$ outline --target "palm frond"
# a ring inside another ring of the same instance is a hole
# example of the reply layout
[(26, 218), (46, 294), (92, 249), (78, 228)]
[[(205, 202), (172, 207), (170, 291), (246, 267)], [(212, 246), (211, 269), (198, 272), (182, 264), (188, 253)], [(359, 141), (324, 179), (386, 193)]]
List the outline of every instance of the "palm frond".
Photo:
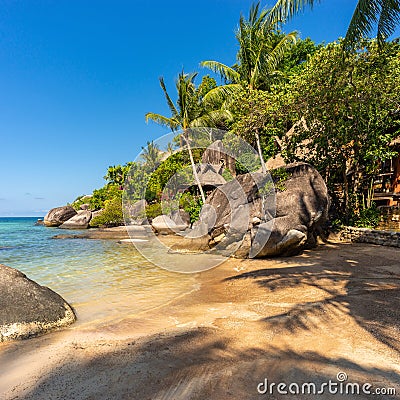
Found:
[(207, 113), (192, 121), (191, 127), (218, 127), (221, 122), (231, 121), (233, 117), (231, 111), (224, 109), (222, 110), (215, 110)]
[(396, 27), (400, 22), (400, 0), (387, 0), (383, 2), (382, 7), (378, 23), (377, 36), (378, 43), (381, 47), (388, 36), (389, 37), (394, 31)]
[(287, 51), (292, 45), (296, 43), (297, 39), (297, 32), (293, 31), (283, 37), (280, 41), (269, 53), (267, 57), (268, 62), (267, 63), (267, 67), (270, 72), (276, 71), (280, 62), (282, 61)]
[(238, 91), (242, 90), (242, 86), (238, 83), (230, 84), (219, 86), (211, 90), (204, 96), (203, 100), (205, 105), (210, 105), (223, 103), (228, 99), (234, 96)]
[(159, 78), (160, 84), (160, 85), (164, 93), (167, 103), (172, 115), (174, 116), (178, 114), (178, 111), (177, 111), (175, 106), (168, 93), (164, 82), (164, 78), (162, 77)]
[(378, 21), (378, 17), (381, 10), (381, 0), (359, 0), (357, 4), (347, 31), (345, 39), (345, 48), (353, 47), (355, 43), (361, 39), (365, 35), (371, 31)]
[(216, 61), (203, 61), (199, 64), (203, 67), (207, 68), (216, 73), (220, 75), (225, 81), (230, 82), (236, 83), (239, 81), (240, 77), (239, 73), (232, 68), (226, 65)]
[(166, 126), (172, 129), (173, 130), (177, 129), (179, 126), (179, 122), (174, 118), (168, 118), (159, 114), (149, 112), (145, 114), (145, 119), (147, 123), (150, 119), (151, 120), (161, 125)]
[(279, 21), (284, 22), (305, 9), (306, 6), (310, 6), (312, 8), (314, 4), (320, 2), (320, 0), (278, 0), (274, 6), (270, 10), (268, 14), (267, 20), (271, 22), (272, 21)]

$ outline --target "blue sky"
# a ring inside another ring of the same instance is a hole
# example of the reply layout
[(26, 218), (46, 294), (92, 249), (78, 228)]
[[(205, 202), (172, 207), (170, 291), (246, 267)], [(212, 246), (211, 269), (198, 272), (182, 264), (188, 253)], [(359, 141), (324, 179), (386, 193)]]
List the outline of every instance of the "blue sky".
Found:
[[(167, 85), (173, 93), (174, 79), (183, 67), (188, 71), (199, 70), (199, 62), (206, 59), (215, 59), (230, 65), (235, 62), (236, 46), (234, 32), (241, 12), (247, 16), (251, 1), (239, 0), (205, 0), (201, 2), (175, 1), (122, 1), (28, 0), (22, 1), (0, 0), (0, 216), (17, 215), (44, 215), (48, 209), (71, 202), (79, 195), (88, 193), (104, 184), (103, 177), (109, 165), (120, 164), (134, 159), (146, 141), (154, 139), (169, 131), (154, 124), (146, 124), (143, 117), (146, 112), (168, 113), (158, 81), (159, 76), (164, 76)], [(302, 38), (310, 37), (316, 42), (331, 42), (345, 33), (357, 0), (324, 0), (319, 5), (292, 20), (285, 28), (286, 32), (298, 30)], [(261, 6), (272, 5), (274, 1), (264, 2)]]

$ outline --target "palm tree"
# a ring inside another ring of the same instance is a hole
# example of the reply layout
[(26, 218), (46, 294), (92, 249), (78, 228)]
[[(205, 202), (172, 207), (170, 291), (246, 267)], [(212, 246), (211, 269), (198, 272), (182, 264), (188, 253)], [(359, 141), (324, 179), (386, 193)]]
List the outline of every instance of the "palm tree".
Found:
[(169, 142), (167, 146), (167, 153), (170, 155), (172, 155), (174, 151), (174, 147), (173, 143)]
[[(181, 145), (185, 142), (189, 155), (194, 177), (200, 193), (203, 203), (205, 203), (205, 196), (199, 179), (194, 161), (190, 143), (190, 128), (202, 126), (208, 126), (212, 125), (214, 120), (223, 116), (229, 117), (229, 112), (211, 109), (209, 104), (205, 104), (203, 100), (207, 90), (205, 90), (206, 85), (201, 84), (197, 88), (194, 81), (198, 73), (185, 74), (182, 70), (176, 82), (176, 86), (178, 97), (175, 105), (168, 93), (162, 76), (160, 79), (160, 85), (164, 93), (169, 108), (171, 113), (171, 117), (167, 117), (154, 113), (148, 113), (145, 115), (146, 121), (152, 120), (157, 123), (168, 127), (174, 131), (180, 129), (184, 132), (180, 135)], [(209, 79), (204, 76), (203, 81)]]
[(287, 50), (296, 40), (297, 32), (292, 32), (286, 35), (278, 35), (278, 21), (271, 21), (268, 17), (270, 12), (264, 9), (260, 11), (258, 3), (251, 5), (248, 21), (241, 15), (239, 22), (239, 27), (236, 33), (236, 37), (239, 45), (239, 49), (236, 57), (238, 62), (232, 67), (227, 66), (217, 61), (202, 61), (201, 65), (208, 68), (217, 73), (228, 83), (225, 85), (215, 88), (206, 95), (206, 99), (219, 92), (234, 92), (243, 88), (268, 90), (271, 83), (275, 80), (278, 67), (284, 56)]
[(149, 142), (148, 140), (146, 147), (142, 147), (142, 152), (141, 157), (145, 163), (147, 168), (152, 172), (153, 171), (158, 167), (161, 161), (161, 155), (160, 150), (157, 144), (156, 143), (155, 145), (153, 141)]
[[(370, 33), (375, 28), (377, 28), (377, 36), (378, 44), (382, 46), (386, 38), (390, 36), (394, 31), (397, 25), (400, 21), (400, 0), (358, 0), (357, 4), (346, 34), (345, 41), (345, 47), (348, 48), (352, 47), (364, 36)], [(277, 2), (271, 10), (270, 15), (270, 19), (277, 19), (284, 21), (301, 11), (307, 6), (312, 6), (321, 0), (277, 0)]]
[[(269, 11), (264, 9), (260, 11), (260, 4), (256, 3), (251, 6), (248, 20), (241, 16), (239, 22), (239, 27), (236, 35), (239, 45), (239, 49), (237, 55), (237, 62), (232, 68), (217, 61), (203, 61), (201, 65), (210, 69), (220, 75), (227, 83), (208, 92), (205, 97), (205, 101), (209, 101), (214, 102), (223, 99), (226, 101), (225, 107), (229, 107), (229, 98), (233, 99), (235, 94), (242, 90), (268, 90), (273, 82), (276, 80), (278, 67), (289, 47), (296, 42), (297, 33), (293, 32), (286, 35), (278, 34), (278, 28), (279, 24), (278, 20), (272, 21), (269, 17)], [(254, 134), (263, 172), (266, 173), (266, 168), (262, 153), (258, 131), (256, 130)]]

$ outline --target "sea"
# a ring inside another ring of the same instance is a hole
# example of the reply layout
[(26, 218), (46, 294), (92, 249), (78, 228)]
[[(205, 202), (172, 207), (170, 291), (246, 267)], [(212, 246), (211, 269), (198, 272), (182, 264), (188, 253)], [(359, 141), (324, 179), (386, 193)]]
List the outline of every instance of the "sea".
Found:
[(17, 269), (42, 286), (46, 286), (59, 294), (74, 308), (78, 318), (77, 324), (102, 324), (117, 321), (163, 305), (183, 294), (196, 290), (197, 284), (195, 275), (168, 272), (146, 260), (131, 243), (119, 243), (115, 240), (71, 239), (52, 239), (56, 235), (62, 233), (83, 233), (77, 230), (71, 231), (34, 225), (39, 217), (0, 217), (0, 263)]

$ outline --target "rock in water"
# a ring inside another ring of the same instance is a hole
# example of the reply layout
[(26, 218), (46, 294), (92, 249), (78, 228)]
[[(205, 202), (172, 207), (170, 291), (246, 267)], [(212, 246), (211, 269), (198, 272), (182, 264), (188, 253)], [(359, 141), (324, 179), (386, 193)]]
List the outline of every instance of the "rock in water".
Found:
[(60, 296), (49, 288), (41, 286), (35, 282), (27, 278), (24, 274), (17, 270), (0, 264), (0, 342), (15, 339), (24, 339), (72, 324), (76, 319), (74, 312), (69, 304)]
[(64, 207), (59, 207), (51, 209), (46, 215), (44, 218), (44, 225), (48, 227), (55, 227), (59, 226), (77, 214), (77, 213), (72, 206), (62, 206)]
[(79, 210), (78, 213), (71, 218), (69, 219), (61, 225), (60, 224), (60, 228), (65, 229), (87, 229), (89, 225), (89, 223), (92, 217), (92, 212), (88, 210)]

